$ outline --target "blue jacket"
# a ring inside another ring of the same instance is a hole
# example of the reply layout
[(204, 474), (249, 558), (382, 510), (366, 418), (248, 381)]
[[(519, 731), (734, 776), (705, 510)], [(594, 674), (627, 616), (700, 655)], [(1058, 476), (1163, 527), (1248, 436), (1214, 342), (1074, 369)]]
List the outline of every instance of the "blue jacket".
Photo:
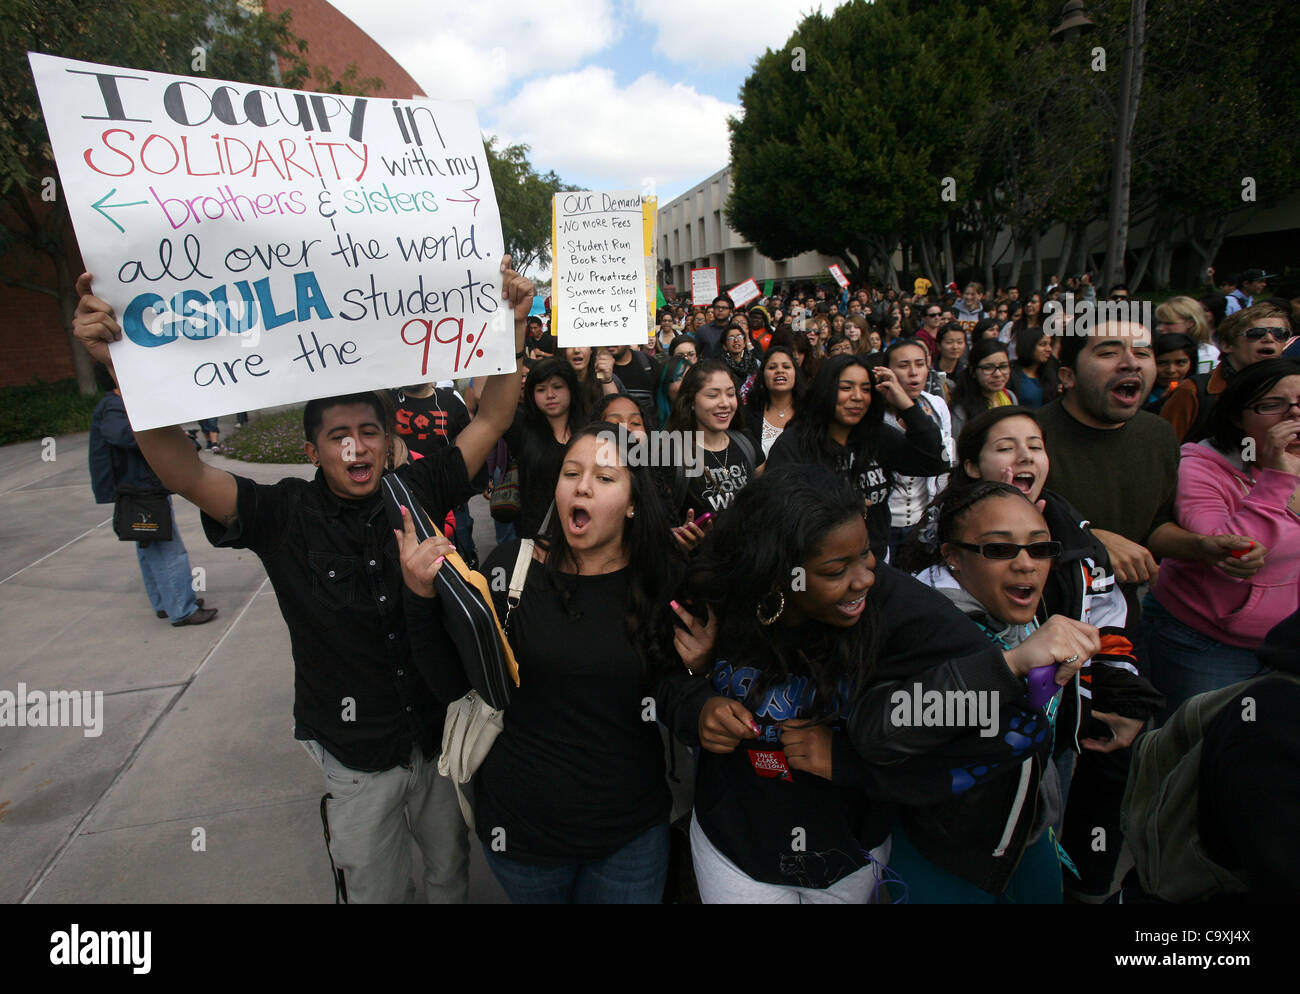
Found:
[(97, 503), (113, 503), (119, 488), (128, 487), (145, 489), (166, 490), (138, 448), (121, 396), (111, 392), (99, 402), (92, 416), (89, 444), (89, 466), (92, 488)]

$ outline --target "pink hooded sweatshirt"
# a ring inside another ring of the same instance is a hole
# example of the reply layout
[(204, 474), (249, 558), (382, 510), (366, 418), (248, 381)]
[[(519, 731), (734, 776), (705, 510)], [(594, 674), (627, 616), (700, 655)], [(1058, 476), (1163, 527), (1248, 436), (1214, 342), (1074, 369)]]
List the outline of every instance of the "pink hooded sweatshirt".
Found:
[(1300, 482), (1300, 476), (1272, 469), (1244, 468), (1206, 442), (1182, 445), (1175, 513), (1178, 523), (1194, 533), (1243, 535), (1268, 548), (1264, 567), (1250, 579), (1235, 579), (1206, 562), (1167, 558), (1161, 563), (1154, 593), (1160, 604), (1182, 623), (1224, 644), (1256, 649), (1273, 626), (1297, 610), (1300, 600), (1300, 517), (1288, 508), (1288, 501)]

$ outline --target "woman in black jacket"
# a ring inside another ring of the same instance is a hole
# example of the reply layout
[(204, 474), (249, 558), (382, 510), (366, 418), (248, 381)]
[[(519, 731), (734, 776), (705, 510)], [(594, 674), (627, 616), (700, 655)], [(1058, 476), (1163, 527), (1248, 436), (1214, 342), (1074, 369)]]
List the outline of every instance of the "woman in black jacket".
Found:
[[(915, 721), (922, 696), (975, 691), (1004, 702), (995, 716), (1003, 731), (1033, 715), (1014, 703), (1026, 686), (1006, 656), (941, 595), (884, 564), (872, 555), (859, 495), (842, 477), (821, 466), (787, 466), (764, 475), (739, 495), (732, 511), (722, 516), (691, 567), (686, 600), (693, 615), (717, 617), (716, 659), (698, 676), (675, 669), (658, 687), (659, 716), (685, 744), (703, 746), (696, 781), (693, 852), (702, 899), (715, 902), (858, 903), (869, 900), (886, 861), (889, 831), (899, 803), (915, 805), (922, 818), (953, 809), (1000, 829), (1015, 792), (1015, 778), (1005, 774), (1025, 751), (1046, 749), (1046, 736), (989, 734), (972, 719), (964, 725)], [(995, 845), (981, 852), (958, 851), (984, 877), (1002, 870), (989, 856)], [(899, 703), (917, 697), (918, 710)]]
[[(772, 447), (769, 459), (772, 468), (791, 463), (816, 463), (834, 470), (854, 486), (864, 504), (874, 553), (883, 562), (888, 542), (890, 519), (888, 500), (894, 474), (931, 477), (948, 471), (939, 426), (916, 406), (888, 367), (873, 366), (867, 357), (855, 354), (824, 359), (798, 414)], [(898, 412), (907, 432), (883, 424), (885, 401)]]
[(1062, 615), (1047, 615), (1042, 598), (1053, 563), (1062, 550), (1039, 510), (1011, 483), (982, 481), (948, 491), (938, 510), (938, 539), (942, 563), (923, 572), (918, 579), (945, 595), (981, 628), (992, 643), (1005, 650), (1008, 663), (1021, 676), (1039, 675), (1045, 683), (1042, 700), (1023, 702), (1033, 716), (1017, 725), (1013, 718), (1009, 734), (1025, 738), (1047, 729), (1048, 749), (1027, 749), (1015, 760), (1017, 788), (992, 854), (1013, 868), (995, 880), (976, 878), (945, 861), (939, 851), (970, 840), (986, 845), (998, 823), (971, 821), (964, 827), (955, 822), (944, 826), (943, 845), (926, 852), (912, 841), (911, 827), (898, 832), (894, 869), (908, 882), (910, 900), (917, 903), (1062, 903), (1059, 839), (1064, 813), (1064, 792), (1052, 754), (1061, 715), (1060, 686), (1071, 685), (1082, 664), (1101, 650), (1100, 634), (1095, 627)]

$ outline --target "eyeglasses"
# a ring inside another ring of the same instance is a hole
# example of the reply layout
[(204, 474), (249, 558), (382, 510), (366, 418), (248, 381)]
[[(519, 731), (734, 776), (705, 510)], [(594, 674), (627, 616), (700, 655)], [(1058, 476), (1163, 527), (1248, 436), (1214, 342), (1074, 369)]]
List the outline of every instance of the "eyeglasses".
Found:
[(1009, 362), (1005, 362), (994, 365), (983, 364), (975, 366), (978, 371), (989, 373), (998, 373), (1009, 372), (1011, 367)]
[(1293, 332), (1289, 329), (1264, 326), (1254, 326), (1243, 331), (1244, 338), (1254, 342), (1262, 340), (1266, 337), (1271, 336), (1278, 342), (1284, 342), (1293, 337)]
[(1288, 412), (1292, 408), (1300, 409), (1300, 400), (1292, 401), (1281, 398), (1271, 398), (1252, 405), (1248, 405), (1248, 409), (1252, 410), (1258, 415), (1268, 416)]
[(956, 542), (950, 543), (955, 547), (980, 553), (983, 558), (991, 560), (1012, 560), (1018, 557), (1022, 550), (1027, 551), (1031, 558), (1038, 560), (1048, 560), (1056, 558), (1062, 551), (1061, 541), (1052, 540), (1021, 544), (1006, 542), (994, 542), (979, 544)]
[(928, 312), (924, 315), (928, 318), (937, 318), (941, 317), (942, 313), (941, 311), (936, 311), (932, 312)]

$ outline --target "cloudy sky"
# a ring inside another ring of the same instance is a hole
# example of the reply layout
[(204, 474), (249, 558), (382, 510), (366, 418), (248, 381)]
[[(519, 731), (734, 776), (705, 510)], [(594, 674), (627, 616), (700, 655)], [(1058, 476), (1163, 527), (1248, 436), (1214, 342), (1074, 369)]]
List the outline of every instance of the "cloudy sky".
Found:
[(838, 0), (508, 0), (331, 0), (333, 4), (392, 54), (432, 98), (468, 99), (478, 107), (480, 126), (506, 143), (523, 142), (531, 147), (530, 159), (540, 172), (553, 168), (565, 181), (587, 188), (641, 190), (649, 179), (662, 204), (724, 166), (728, 159), (726, 117), (739, 112), (738, 89), (758, 56), (767, 48), (780, 48), (805, 14), (820, 7), (829, 13)]

